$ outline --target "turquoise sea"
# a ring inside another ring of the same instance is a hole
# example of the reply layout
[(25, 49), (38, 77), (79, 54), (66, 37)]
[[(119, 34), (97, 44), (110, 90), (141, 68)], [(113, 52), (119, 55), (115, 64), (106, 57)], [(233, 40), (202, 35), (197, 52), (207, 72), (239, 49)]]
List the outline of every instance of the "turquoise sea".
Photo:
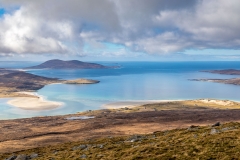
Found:
[[(0, 119), (4, 119), (28, 117), (65, 114), (74, 113), (81, 111), (99, 109), (105, 104), (120, 101), (143, 100), (165, 100), (188, 99), (213, 98), (216, 99), (227, 99), (236, 101), (240, 101), (240, 86), (215, 83), (210, 82), (190, 81), (188, 79), (209, 78), (229, 78), (240, 77), (240, 76), (214, 74), (202, 72), (198, 72), (202, 70), (225, 69), (240, 69), (240, 62), (226, 62), (221, 61), (217, 62), (95, 62), (105, 65), (114, 66), (118, 65), (122, 67), (115, 69), (95, 69), (73, 70), (28, 70), (27, 72), (42, 76), (66, 79), (86, 78), (100, 80), (101, 82), (97, 84), (85, 85), (78, 85), (56, 84), (48, 85), (38, 91), (37, 93), (44, 96), (46, 99), (56, 101), (64, 102), (63, 106), (57, 109), (44, 111), (33, 111), (18, 109), (5, 103), (10, 99), (0, 99)], [(0, 68), (22, 68), (38, 64), (42, 62), (0, 62)]]

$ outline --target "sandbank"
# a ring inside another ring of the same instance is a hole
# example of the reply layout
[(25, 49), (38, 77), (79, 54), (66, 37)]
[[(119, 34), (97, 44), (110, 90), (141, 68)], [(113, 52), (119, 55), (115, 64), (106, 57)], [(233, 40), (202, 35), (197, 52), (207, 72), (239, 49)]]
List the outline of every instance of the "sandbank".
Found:
[[(50, 101), (46, 100), (41, 96), (38, 95), (38, 97), (21, 97), (12, 99), (7, 102), (8, 104), (21, 109), (28, 110), (49, 110), (57, 108), (63, 105), (63, 103), (61, 102)], [(23, 92), (26, 94), (30, 94), (36, 96), (36, 94), (35, 93), (27, 92)]]

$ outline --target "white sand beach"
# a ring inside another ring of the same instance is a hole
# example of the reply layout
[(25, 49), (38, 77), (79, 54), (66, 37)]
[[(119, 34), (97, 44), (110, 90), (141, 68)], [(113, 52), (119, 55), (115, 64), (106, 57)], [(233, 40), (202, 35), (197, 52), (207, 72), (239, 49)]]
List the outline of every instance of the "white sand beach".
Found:
[(131, 108), (139, 106), (146, 104), (158, 103), (165, 102), (169, 102), (182, 101), (184, 100), (135, 100), (137, 101), (133, 100), (135, 101), (124, 101), (116, 102), (105, 104), (102, 106), (101, 107), (101, 108), (108, 109), (113, 109), (124, 108), (126, 107)]
[[(151, 104), (165, 102), (172, 102), (187, 101), (185, 100), (135, 100), (133, 101), (124, 101), (114, 102), (102, 105), (101, 108), (106, 109), (116, 109), (123, 108), (128, 107), (126, 108), (131, 108), (147, 104)], [(236, 101), (223, 100), (209, 99), (198, 99), (196, 100), (192, 100), (192, 101), (205, 103), (209, 105), (213, 104), (221, 106), (231, 106), (235, 104), (236, 103), (240, 103), (240, 102)]]
[(35, 96), (37, 97), (20, 97), (12, 99), (7, 102), (8, 104), (13, 106), (16, 107), (26, 110), (49, 110), (57, 108), (63, 105), (63, 103), (61, 102), (50, 101), (46, 100), (41, 96), (37, 95), (36, 93), (28, 92), (24, 92), (24, 94), (30, 94)]

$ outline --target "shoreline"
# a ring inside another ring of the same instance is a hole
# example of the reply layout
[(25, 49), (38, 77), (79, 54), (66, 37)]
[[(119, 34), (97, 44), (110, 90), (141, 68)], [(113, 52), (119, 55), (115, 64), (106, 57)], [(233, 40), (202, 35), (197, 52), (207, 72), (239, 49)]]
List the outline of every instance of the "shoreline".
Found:
[[(62, 115), (48, 116), (37, 116), (30, 118), (22, 118), (6, 120), (0, 120), (0, 133), (2, 133), (0, 140), (0, 153), (13, 152), (25, 149), (30, 149), (38, 147), (42, 147), (59, 143), (72, 142), (89, 139), (108, 137), (145, 134), (154, 133), (158, 131), (162, 131), (174, 129), (186, 128), (190, 126), (195, 126), (212, 125), (218, 122), (222, 123), (233, 122), (240, 122), (240, 103), (226, 100), (199, 99), (197, 100), (173, 101), (170, 102), (165, 100), (159, 101), (163, 103), (157, 103), (145, 105), (130, 109), (131, 108), (115, 109), (102, 109)], [(223, 103), (217, 104), (220, 102), (225, 102)]]
[[(185, 109), (187, 108), (183, 108), (184, 104), (192, 104), (192, 108), (197, 108), (197, 106), (205, 106), (205, 108), (214, 109), (231, 109), (235, 108), (233, 106), (239, 105), (236, 109), (240, 109), (240, 105), (238, 101), (226, 100), (212, 99), (205, 98), (201, 99), (192, 99), (187, 100), (183, 99), (171, 100), (138, 100), (118, 101), (104, 104), (97, 109), (92, 111), (99, 111), (107, 109), (112, 110), (110, 109), (117, 110), (128, 109), (132, 109), (141, 107), (146, 109), (147, 108), (142, 106), (157, 105), (162, 105), (161, 109), (168, 110), (172, 109), (170, 108), (171, 104), (179, 104), (179, 106), (174, 108), (175, 109)], [(25, 110), (40, 111), (44, 111), (51, 110), (59, 108), (64, 105), (64, 102), (53, 101), (49, 101), (43, 97), (45, 96), (39, 95), (35, 92), (19, 92), (17, 93), (22, 94), (29, 95), (29, 97), (14, 97), (7, 101), (7, 104), (20, 109)], [(86, 111), (79, 111), (81, 112), (71, 113), (65, 113), (68, 114), (74, 114), (84, 112)], [(61, 116), (56, 114), (52, 116)], [(151, 109), (154, 110), (154, 108)]]
[(164, 102), (172, 102), (187, 101), (185, 100), (131, 100), (127, 101), (120, 101), (108, 103), (101, 106), (100, 109), (114, 109), (127, 108), (125, 107), (129, 108), (132, 108), (137, 107), (142, 105), (151, 104), (159, 103)]
[(37, 111), (50, 110), (55, 109), (60, 107), (65, 104), (63, 102), (51, 101), (45, 99), (42, 95), (38, 95), (37, 93), (33, 92), (20, 92), (20, 93), (33, 96), (35, 97), (17, 97), (10, 100), (6, 103), (14, 107), (19, 108), (25, 110), (33, 110)]
[[(185, 100), (187, 99), (169, 100), (137, 100), (121, 101), (113, 102), (105, 104), (100, 107), (100, 109), (115, 109), (130, 108), (139, 107), (139, 106), (157, 104), (163, 103), (180, 102), (184, 103), (189, 102), (193, 102), (205, 104), (209, 107), (209, 105), (219, 105), (219, 108), (223, 108), (225, 106), (229, 106), (227, 107), (240, 103), (240, 101), (226, 100), (216, 99), (206, 98), (202, 98), (200, 99), (191, 99)], [(180, 106), (179, 108), (181, 108)]]

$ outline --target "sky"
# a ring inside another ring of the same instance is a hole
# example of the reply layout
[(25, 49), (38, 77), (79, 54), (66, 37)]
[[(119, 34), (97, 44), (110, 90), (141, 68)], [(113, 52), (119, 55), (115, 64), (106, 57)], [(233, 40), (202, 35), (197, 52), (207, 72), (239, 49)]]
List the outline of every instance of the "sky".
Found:
[(35, 61), (53, 59), (76, 59), (90, 61), (167, 61), (197, 61), (206, 60), (210, 61), (223, 60), (240, 60), (240, 0), (136, 0), (33, 0), (0, 0), (0, 60), (31, 60)]

